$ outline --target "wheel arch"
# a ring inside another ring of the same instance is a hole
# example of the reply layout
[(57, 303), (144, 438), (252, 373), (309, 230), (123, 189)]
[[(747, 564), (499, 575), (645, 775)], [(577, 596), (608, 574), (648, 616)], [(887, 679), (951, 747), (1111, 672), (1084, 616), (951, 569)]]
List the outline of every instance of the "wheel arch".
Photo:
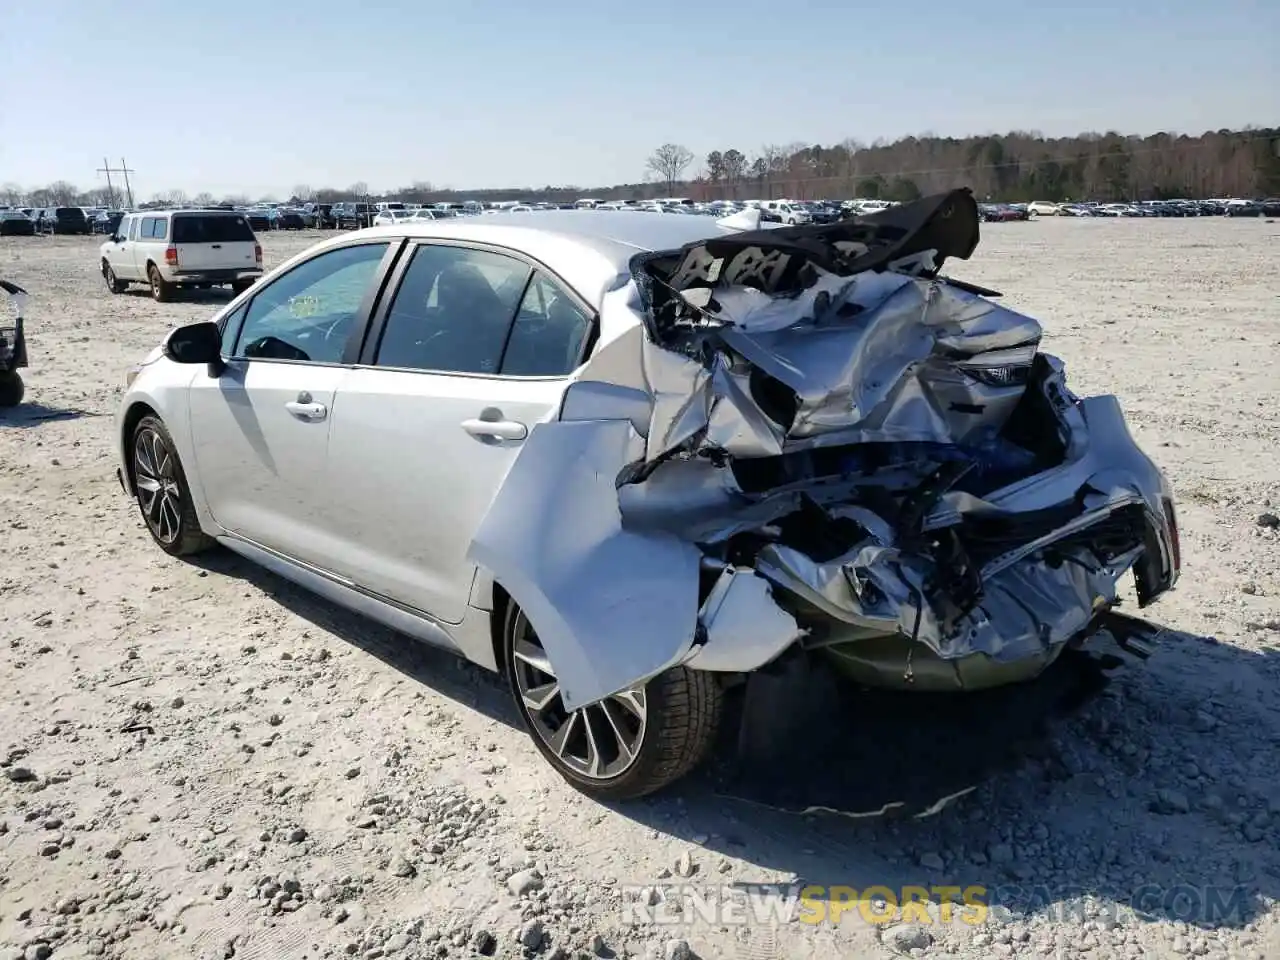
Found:
[(509, 667), (505, 655), (504, 632), (508, 609), (513, 602), (506, 590), (495, 580), (492, 584), (492, 601), (489, 616), (490, 630), (494, 659), (498, 673), (504, 677), (508, 675)]
[(159, 412), (146, 401), (136, 400), (127, 408), (121, 421), (121, 430), (119, 440), (125, 472), (125, 478), (129, 495), (135, 495), (135, 480), (133, 458), (128, 454), (132, 441), (133, 434), (139, 422), (146, 416), (154, 416), (164, 421)]

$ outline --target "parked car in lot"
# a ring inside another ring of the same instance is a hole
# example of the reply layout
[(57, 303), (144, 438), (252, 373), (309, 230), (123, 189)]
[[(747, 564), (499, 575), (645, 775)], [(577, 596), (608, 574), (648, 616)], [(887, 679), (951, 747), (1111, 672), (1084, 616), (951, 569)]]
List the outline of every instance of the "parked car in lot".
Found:
[(368, 203), (358, 202), (343, 202), (334, 206), (332, 210), (332, 216), (338, 229), (361, 229), (371, 226), (375, 212), (374, 208)]
[(208, 288), (217, 285), (229, 285), (238, 293), (248, 289), (263, 272), (262, 249), (245, 214), (235, 212), (174, 210), (127, 214), (115, 232), (100, 247), (100, 269), (109, 290), (116, 294), (123, 293), (132, 282), (146, 283), (156, 301), (170, 301), (177, 289), (189, 287)]
[(50, 227), (54, 234), (88, 235), (92, 232), (90, 222), (82, 207), (55, 207), (52, 212)]
[(387, 226), (415, 218), (415, 211), (404, 209), (384, 209), (376, 214), (372, 222), (372, 226)]
[(1269, 217), (1280, 217), (1280, 197), (1263, 199), (1260, 204), (1262, 215)]
[(1030, 215), (1027, 209), (1010, 204), (983, 204), (979, 206), (979, 214), (982, 221), (989, 222), (1000, 222), (1023, 221), (1028, 220)]
[(1117, 581), (1131, 571), (1143, 608), (1174, 585), (1181, 562), (1169, 484), (1132, 440), (1115, 397), (1075, 398), (1060, 361), (1039, 352), (1040, 324), (934, 272), (948, 259), (968, 259), (978, 241), (978, 212), (968, 191), (954, 191), (844, 225), (739, 231), (706, 217), (563, 210), (394, 225), (331, 238), (285, 262), (207, 321), (176, 329), (130, 373), (116, 425), (120, 479), (159, 549), (180, 556), (221, 544), (324, 596), (506, 675), (516, 708), (545, 759), (575, 787), (600, 798), (636, 798), (680, 778), (708, 752), (728, 697), (762, 680), (762, 668), (795, 660), (904, 695), (1005, 686), (1040, 675), (1067, 649), (1089, 651), (1103, 632), (1140, 656), (1159, 633), (1139, 619), (1116, 614)]
[(309, 225), (319, 229), (333, 229), (336, 225), (331, 213), (335, 205), (329, 203), (307, 203), (306, 208), (312, 217), (312, 221)]
[(36, 232), (36, 222), (18, 210), (8, 210), (0, 211), (0, 236), (34, 236)]
[(308, 226), (304, 212), (294, 208), (280, 208), (277, 213), (275, 228), (280, 229), (301, 230)]
[(1026, 205), (1027, 209), (1030, 214), (1041, 216), (1057, 216), (1059, 212), (1059, 205), (1048, 201), (1034, 201)]
[(1225, 214), (1229, 217), (1258, 217), (1262, 215), (1262, 204), (1254, 200), (1234, 199), (1225, 204)]
[(256, 231), (269, 231), (277, 228), (279, 213), (275, 208), (267, 207), (250, 207), (242, 212), (250, 227)]

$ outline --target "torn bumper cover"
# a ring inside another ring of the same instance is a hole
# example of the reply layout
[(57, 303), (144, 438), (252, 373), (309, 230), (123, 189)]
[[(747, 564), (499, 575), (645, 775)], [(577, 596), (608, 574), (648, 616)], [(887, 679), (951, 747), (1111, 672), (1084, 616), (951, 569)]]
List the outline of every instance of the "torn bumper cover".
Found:
[(1167, 480), (1131, 439), (1115, 397), (1075, 398), (1066, 387), (1062, 363), (1039, 352), (1040, 324), (991, 300), (996, 295), (939, 274), (947, 257), (969, 258), (978, 240), (978, 212), (969, 191), (954, 191), (854, 221), (724, 235), (689, 247), (636, 257), (629, 282), (607, 295), (603, 311), (631, 319), (629, 330), (601, 347), (568, 389), (557, 420), (535, 427), (473, 542), (471, 553), (526, 611), (556, 668), (567, 710), (639, 684), (675, 664), (716, 671), (754, 671), (796, 644), (824, 652), (861, 683), (922, 689), (975, 689), (1034, 677), (1116, 604), (1118, 579), (1132, 569), (1142, 607), (1174, 585), (1179, 565), (1176, 519)]

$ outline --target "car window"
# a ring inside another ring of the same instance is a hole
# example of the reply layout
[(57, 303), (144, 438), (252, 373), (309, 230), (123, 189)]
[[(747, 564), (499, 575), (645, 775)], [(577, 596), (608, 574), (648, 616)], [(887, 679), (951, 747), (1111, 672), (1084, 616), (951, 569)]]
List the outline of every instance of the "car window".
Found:
[(138, 235), (139, 239), (147, 239), (151, 237), (155, 221), (155, 218), (146, 217), (142, 219)]
[(224, 356), (231, 356), (243, 321), (248, 308), (248, 303), (242, 305), (231, 313), (224, 316), (219, 323), (222, 335), (220, 352)]
[(541, 273), (536, 273), (521, 302), (503, 358), (500, 373), (511, 376), (564, 376), (576, 368), (593, 325), (590, 316), (575, 303), (557, 283)]
[(336, 364), (341, 361), (347, 342), (359, 315), (361, 306), (389, 244), (385, 242), (353, 245), (330, 250), (308, 260), (266, 284), (255, 295), (249, 305), (233, 356), (246, 359), (282, 359)]
[(391, 305), (374, 363), (381, 366), (448, 372), (497, 374), (511, 322), (529, 275), (529, 266), (514, 258), (484, 250), (436, 245), (418, 246)]
[(234, 214), (205, 214), (203, 215), (180, 215), (173, 218), (173, 239), (175, 243), (196, 243), (253, 242), (256, 238), (245, 216)]
[(153, 239), (162, 240), (166, 239), (168, 234), (168, 219), (163, 217), (156, 219), (153, 225), (152, 236)]

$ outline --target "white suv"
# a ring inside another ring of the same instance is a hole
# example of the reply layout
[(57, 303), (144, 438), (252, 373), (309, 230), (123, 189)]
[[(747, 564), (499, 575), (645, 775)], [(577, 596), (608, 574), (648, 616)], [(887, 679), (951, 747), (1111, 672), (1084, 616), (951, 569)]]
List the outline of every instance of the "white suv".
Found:
[(131, 282), (147, 282), (156, 301), (170, 300), (177, 288), (188, 287), (206, 288), (229, 283), (237, 294), (246, 289), (263, 274), (262, 247), (244, 215), (233, 211), (194, 211), (151, 211), (128, 214), (121, 221), (115, 233), (100, 246), (100, 269), (110, 291), (117, 294), (125, 291)]
[(787, 225), (799, 225), (811, 223), (812, 217), (808, 209), (797, 201), (783, 200), (768, 201), (763, 204), (764, 210), (777, 216), (781, 222)]

